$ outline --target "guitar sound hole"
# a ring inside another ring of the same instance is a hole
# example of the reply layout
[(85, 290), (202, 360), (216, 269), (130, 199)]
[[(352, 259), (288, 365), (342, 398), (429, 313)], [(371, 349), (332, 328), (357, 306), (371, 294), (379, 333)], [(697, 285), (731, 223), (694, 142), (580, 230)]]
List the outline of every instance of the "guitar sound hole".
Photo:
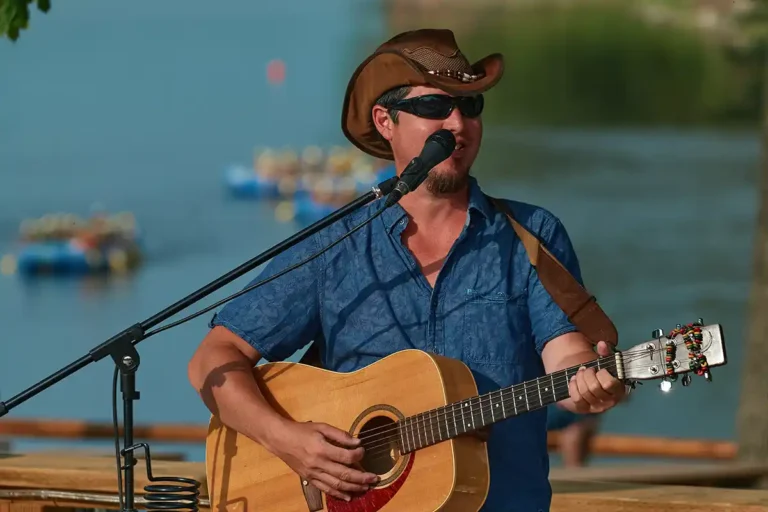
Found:
[(398, 437), (396, 424), (393, 419), (383, 416), (377, 416), (366, 422), (361, 429), (358, 435), (365, 451), (361, 464), (365, 470), (378, 475), (384, 475), (393, 469), (399, 457)]

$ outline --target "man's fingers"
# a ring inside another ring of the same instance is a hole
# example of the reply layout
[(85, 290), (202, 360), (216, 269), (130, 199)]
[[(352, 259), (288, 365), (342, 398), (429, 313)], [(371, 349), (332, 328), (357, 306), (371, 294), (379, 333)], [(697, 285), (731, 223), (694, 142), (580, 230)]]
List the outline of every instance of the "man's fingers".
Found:
[(319, 423), (315, 425), (317, 429), (323, 436), (339, 445), (351, 448), (355, 448), (361, 445), (360, 439), (354, 437), (344, 431), (324, 423)]
[(597, 354), (602, 357), (606, 357), (615, 353), (611, 345), (604, 341), (600, 341), (597, 345)]
[(364, 449), (361, 447), (353, 449), (340, 448), (329, 443), (327, 443), (325, 447), (325, 455), (329, 460), (346, 465), (352, 465), (363, 459)]
[(321, 472), (316, 478), (323, 482), (336, 492), (348, 497), (352, 493), (359, 493), (367, 490), (369, 486), (363, 486), (345, 481), (327, 472)]
[(575, 377), (575, 381), (578, 391), (581, 396), (587, 403), (592, 404), (598, 402), (597, 398), (592, 394), (584, 379), (584, 375), (587, 370), (583, 367), (578, 370), (578, 372)]
[(329, 485), (322, 481), (318, 479), (313, 479), (308, 482), (327, 494), (346, 501), (350, 501), (350, 496), (333, 488)]
[[(603, 388), (603, 386), (593, 369), (588, 369), (588, 370), (581, 372), (584, 385), (595, 398), (600, 402), (611, 399), (611, 394)], [(594, 405), (598, 405), (596, 402)]]
[(571, 378), (568, 386), (569, 388), (569, 394), (572, 401), (578, 411), (583, 412), (587, 412), (589, 409), (589, 405), (580, 394), (576, 380), (576, 376)]
[(344, 482), (350, 485), (343, 490), (362, 492), (368, 490), (369, 485), (378, 481), (378, 476), (370, 473), (363, 472), (353, 468), (332, 462), (328, 462), (323, 466), (322, 470)]
[(622, 397), (625, 393), (625, 388), (623, 383), (604, 370), (602, 370), (595, 375), (599, 381), (602, 388), (614, 399)]

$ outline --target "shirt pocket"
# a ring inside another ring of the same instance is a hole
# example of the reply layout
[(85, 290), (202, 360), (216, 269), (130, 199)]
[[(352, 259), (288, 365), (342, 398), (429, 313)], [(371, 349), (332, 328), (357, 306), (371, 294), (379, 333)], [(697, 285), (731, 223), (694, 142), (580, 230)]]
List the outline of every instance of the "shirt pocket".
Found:
[(468, 362), (481, 363), (487, 365), (510, 365), (525, 360), (524, 350), (526, 341), (530, 339), (527, 300), (527, 289), (511, 294), (503, 292), (480, 292), (476, 290), (467, 290), (463, 319), (463, 358)]

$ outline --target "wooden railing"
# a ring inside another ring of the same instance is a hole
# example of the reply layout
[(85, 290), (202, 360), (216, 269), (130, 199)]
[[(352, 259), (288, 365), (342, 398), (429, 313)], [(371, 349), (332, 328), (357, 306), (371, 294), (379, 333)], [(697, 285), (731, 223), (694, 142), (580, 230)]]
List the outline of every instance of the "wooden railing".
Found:
[[(53, 457), (42, 454), (0, 456), (0, 512), (73, 512), (77, 509), (118, 509), (115, 461), (105, 457), (87, 457), (69, 458)], [(752, 512), (768, 512), (768, 491), (678, 486), (586, 481), (575, 481), (564, 478), (552, 478), (553, 494), (551, 512), (612, 512), (618, 510), (625, 512), (733, 512), (737, 510)], [(210, 511), (204, 464), (192, 462), (168, 462), (153, 463), (153, 472), (159, 475), (175, 475), (196, 479), (202, 483), (200, 490), (200, 510)], [(140, 461), (136, 473), (137, 509), (145, 509), (143, 488), (148, 482)]]
[[(596, 435), (592, 445), (592, 453), (596, 455), (654, 457), (724, 461), (735, 459), (737, 451), (735, 442), (700, 439), (666, 438), (605, 434)], [(113, 435), (113, 426), (108, 423), (99, 423), (70, 420), (7, 419), (0, 421), (0, 437), (7, 437), (76, 440), (111, 439)], [(169, 443), (204, 443), (208, 426), (184, 424), (157, 424), (155, 425), (135, 425), (134, 430), (134, 438), (142, 440)], [(555, 432), (551, 432), (548, 439), (550, 451), (557, 451), (559, 446), (559, 435)]]

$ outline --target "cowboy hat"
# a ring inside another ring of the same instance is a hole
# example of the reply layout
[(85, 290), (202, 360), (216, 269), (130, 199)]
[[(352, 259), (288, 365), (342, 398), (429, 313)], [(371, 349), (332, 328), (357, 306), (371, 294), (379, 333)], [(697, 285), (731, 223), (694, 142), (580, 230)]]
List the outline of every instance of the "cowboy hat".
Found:
[(489, 55), (473, 64), (469, 62), (458, 47), (452, 31), (447, 29), (420, 29), (399, 34), (382, 44), (364, 61), (355, 70), (348, 84), (342, 110), (342, 131), (353, 144), (368, 154), (393, 161), (393, 155), (389, 143), (379, 135), (372, 118), (372, 108), (379, 97), (388, 90), (400, 86), (430, 85), (455, 96), (465, 96), (483, 93), (495, 85), (503, 75), (503, 56), (497, 53)]

